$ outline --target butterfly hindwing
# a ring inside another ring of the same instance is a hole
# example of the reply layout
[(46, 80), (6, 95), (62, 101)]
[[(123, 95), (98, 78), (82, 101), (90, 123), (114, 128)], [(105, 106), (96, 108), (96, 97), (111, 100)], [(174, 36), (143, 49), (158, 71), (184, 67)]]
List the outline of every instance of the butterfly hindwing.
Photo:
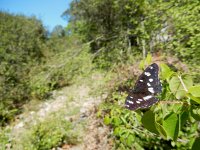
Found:
[(158, 75), (159, 68), (157, 64), (153, 63), (145, 69), (143, 73), (139, 76), (138, 80), (137, 80), (134, 88), (127, 97), (126, 100), (125, 104), (128, 109), (133, 110), (141, 108), (147, 108), (149, 107), (158, 101), (158, 100), (155, 96), (156, 94), (161, 93), (162, 89), (162, 88)]
[(139, 108), (147, 108), (154, 104), (155, 103), (159, 102), (157, 101), (159, 100), (155, 97), (151, 95), (144, 96), (143, 94), (138, 94), (130, 93), (127, 98), (126, 101), (125, 105), (128, 109), (133, 110), (135, 110)]

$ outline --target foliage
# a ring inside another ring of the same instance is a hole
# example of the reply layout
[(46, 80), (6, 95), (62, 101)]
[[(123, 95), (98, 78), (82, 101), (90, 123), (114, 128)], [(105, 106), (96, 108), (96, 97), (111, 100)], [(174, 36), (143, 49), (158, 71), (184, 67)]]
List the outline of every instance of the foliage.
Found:
[(1, 141), (0, 145), (0, 149), (4, 150), (9, 147), (6, 146), (8, 146), (9, 140), (9, 136), (10, 132), (8, 127), (7, 129), (0, 128), (0, 141)]
[(13, 115), (17, 112), (15, 108), (21, 106), (24, 102), (28, 100), (30, 95), (30, 91), (28, 83), (29, 78), (27, 75), (32, 67), (42, 61), (43, 55), (42, 50), (44, 41), (46, 37), (46, 32), (42, 25), (42, 23), (34, 17), (30, 18), (20, 15), (12, 15), (4, 12), (0, 12), (0, 32), (1, 36), (0, 41), (1, 44), (0, 49), (0, 108), (1, 106), (0, 113), (0, 118), (1, 120), (0, 125), (7, 121), (11, 119)]
[(62, 146), (63, 143), (68, 144), (76, 144), (80, 142), (81, 138), (81, 136), (78, 129), (83, 127), (83, 124), (79, 125), (75, 125), (74, 123), (69, 121), (61, 114), (57, 115), (55, 114), (50, 117), (44, 121), (40, 122), (33, 126), (31, 126), (31, 128), (26, 134), (22, 135), (24, 137), (20, 137), (21, 139), (21, 143), (17, 143), (17, 145), (14, 145), (14, 148), (18, 149), (22, 146), (23, 149), (28, 150), (32, 150), (43, 149), (45, 150), (50, 149), (54, 147)]
[[(175, 72), (170, 69), (165, 63), (161, 65), (161, 78), (163, 86), (162, 94), (159, 97), (160, 101), (157, 105), (152, 106), (150, 110), (141, 110), (133, 111), (127, 110), (118, 105), (123, 105), (125, 99), (126, 94), (122, 91), (116, 91), (114, 90), (102, 109), (107, 110), (104, 119), (104, 123), (111, 126), (113, 130), (113, 137), (115, 138), (116, 148), (121, 149), (133, 149), (131, 148), (140, 149), (191, 149), (194, 142), (197, 137), (198, 139), (198, 122), (200, 117), (199, 110), (200, 101), (199, 92), (200, 90), (199, 85), (193, 85), (193, 81), (190, 75), (184, 74), (180, 72)], [(148, 62), (149, 57), (146, 61)], [(196, 145), (196, 141), (194, 146)]]
[(91, 62), (90, 55), (87, 53), (88, 49), (87, 45), (82, 47), (81, 46), (76, 48), (80, 51), (74, 51), (74, 49), (68, 49), (67, 51), (61, 52), (49, 58), (49, 61), (39, 68), (35, 67), (30, 74), (31, 78), (30, 83), (31, 93), (32, 97), (39, 99), (42, 99), (48, 96), (49, 92), (57, 88), (58, 88), (72, 84), (76, 78), (80, 75), (86, 75), (90, 72), (91, 66)]
[(168, 54), (174, 54), (179, 58), (190, 63), (199, 64), (199, 48), (199, 24), (200, 16), (199, 14), (200, 2), (195, 0), (189, 1), (185, 0), (181, 1), (160, 1), (138, 0), (81, 0), (79, 1), (73, 0), (70, 7), (62, 16), (68, 16), (70, 24), (71, 33), (78, 33), (82, 37), (81, 39), (85, 42), (90, 42), (91, 52), (95, 54), (95, 61), (99, 67), (106, 68), (127, 60), (130, 55), (134, 55), (138, 52), (143, 53), (143, 57), (145, 57), (148, 51), (152, 53), (159, 51)]

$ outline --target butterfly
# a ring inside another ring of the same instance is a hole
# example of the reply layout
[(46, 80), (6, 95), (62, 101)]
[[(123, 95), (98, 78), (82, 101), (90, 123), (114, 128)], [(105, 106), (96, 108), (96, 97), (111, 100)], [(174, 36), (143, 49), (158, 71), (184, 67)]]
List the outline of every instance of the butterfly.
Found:
[(158, 74), (159, 68), (157, 64), (156, 63), (152, 63), (154, 64), (149, 65), (139, 77), (137, 81), (136, 82), (134, 89), (133, 88), (127, 97), (125, 103), (125, 107), (131, 110), (134, 110), (142, 108), (147, 108), (158, 102), (158, 99), (155, 97), (157, 94), (162, 92), (162, 85), (159, 79)]

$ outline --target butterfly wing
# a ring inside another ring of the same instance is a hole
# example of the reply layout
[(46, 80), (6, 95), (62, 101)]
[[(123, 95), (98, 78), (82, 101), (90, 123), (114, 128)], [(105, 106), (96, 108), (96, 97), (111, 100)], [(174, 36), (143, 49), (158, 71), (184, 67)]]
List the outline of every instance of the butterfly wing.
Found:
[(125, 104), (128, 109), (133, 110), (141, 108), (147, 108), (154, 104), (154, 103), (158, 102), (158, 99), (153, 95), (155, 95), (162, 92), (162, 86), (158, 77), (158, 74), (159, 68), (157, 64), (153, 63), (145, 69), (143, 73), (139, 76), (138, 80), (137, 80), (134, 88), (127, 97), (126, 100)]
[(126, 99), (125, 106), (127, 108), (131, 110), (135, 110), (141, 108), (147, 108), (158, 102), (158, 99), (152, 95), (149, 95), (145, 96), (142, 94), (138, 94), (138, 93), (136, 94), (132, 92), (133, 93), (130, 93)]
[(158, 93), (161, 93), (162, 89), (162, 87), (160, 81), (158, 77), (158, 73), (159, 69), (158, 65), (155, 63), (152, 64), (146, 68), (142, 74), (141, 74), (136, 82), (134, 89), (134, 92), (137, 93), (137, 92), (141, 93), (150, 94), (154, 94), (154, 95)]

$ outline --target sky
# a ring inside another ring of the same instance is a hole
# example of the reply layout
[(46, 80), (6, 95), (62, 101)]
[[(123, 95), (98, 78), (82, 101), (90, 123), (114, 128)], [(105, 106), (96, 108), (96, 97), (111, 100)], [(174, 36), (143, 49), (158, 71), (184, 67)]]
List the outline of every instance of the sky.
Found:
[(22, 14), (28, 16), (35, 16), (42, 21), (45, 27), (50, 31), (57, 25), (67, 26), (67, 20), (64, 20), (61, 16), (64, 11), (68, 8), (69, 8), (70, 2), (73, 0), (0, 0), (0, 10), (3, 11), (1, 10), (11, 13), (18, 14)]

